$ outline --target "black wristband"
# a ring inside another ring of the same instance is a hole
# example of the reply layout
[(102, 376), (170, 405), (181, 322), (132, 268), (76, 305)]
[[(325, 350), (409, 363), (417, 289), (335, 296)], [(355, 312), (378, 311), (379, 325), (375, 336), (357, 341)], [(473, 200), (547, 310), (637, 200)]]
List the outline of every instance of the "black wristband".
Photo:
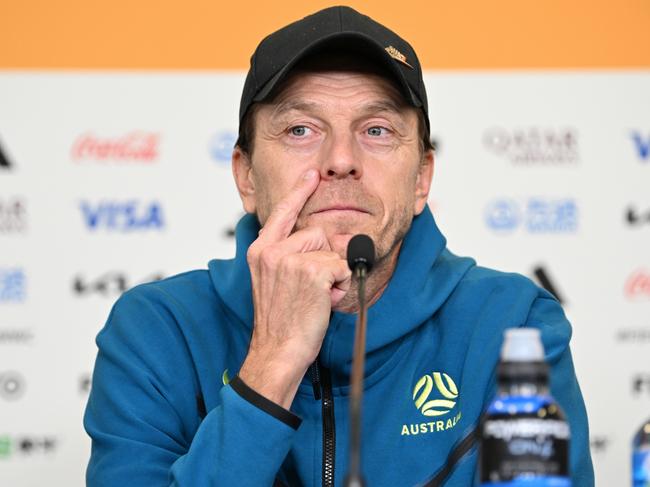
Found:
[(244, 383), (238, 375), (237, 375), (230, 380), (229, 384), (237, 394), (250, 403), (291, 427), (296, 431), (302, 422), (301, 418), (261, 395)]

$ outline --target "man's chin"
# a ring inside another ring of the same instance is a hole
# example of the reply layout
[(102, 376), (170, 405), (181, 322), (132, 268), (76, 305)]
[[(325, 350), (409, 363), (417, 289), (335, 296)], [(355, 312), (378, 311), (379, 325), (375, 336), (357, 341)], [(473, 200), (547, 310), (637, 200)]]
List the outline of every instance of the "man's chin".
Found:
[(346, 259), (347, 257), (347, 247), (350, 240), (355, 234), (351, 233), (335, 233), (327, 236), (332, 250), (341, 256), (341, 258)]

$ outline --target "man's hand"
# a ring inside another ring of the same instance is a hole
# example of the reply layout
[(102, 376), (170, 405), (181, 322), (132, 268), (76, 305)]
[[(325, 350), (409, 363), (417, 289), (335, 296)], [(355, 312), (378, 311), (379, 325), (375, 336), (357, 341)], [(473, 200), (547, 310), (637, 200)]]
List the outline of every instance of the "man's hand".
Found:
[(319, 182), (318, 171), (310, 170), (301, 178), (293, 189), (273, 210), (255, 242), (250, 246), (247, 257), (251, 273), (254, 305), (254, 327), (248, 354), (239, 373), (243, 382), (270, 400), (289, 410), (299, 384), (307, 369), (317, 356), (328, 326), (331, 309), (343, 298), (350, 286), (351, 273), (345, 260), (332, 251), (324, 231), (318, 227), (306, 228), (291, 234), (299, 214), (308, 198), (315, 190)]

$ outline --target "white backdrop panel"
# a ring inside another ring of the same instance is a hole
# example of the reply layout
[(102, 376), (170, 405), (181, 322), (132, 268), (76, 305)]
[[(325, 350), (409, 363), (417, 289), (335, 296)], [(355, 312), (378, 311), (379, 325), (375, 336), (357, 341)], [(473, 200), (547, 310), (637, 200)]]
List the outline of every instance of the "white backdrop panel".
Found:
[[(137, 283), (204, 266), (211, 258), (232, 256), (234, 249), (231, 231), (242, 210), (231, 176), (229, 154), (234, 138), (243, 73), (30, 73), (0, 72), (0, 218), (0, 484), (15, 486), (81, 486), (90, 446), (81, 425), (95, 352), (94, 339), (120, 291)], [(650, 258), (648, 251), (650, 240), (650, 72), (434, 73), (426, 74), (433, 136), (439, 146), (430, 204), (453, 252), (473, 256), (483, 265), (549, 279), (563, 301), (574, 328), (573, 353), (590, 418), (598, 485), (616, 485), (629, 480), (630, 444), (633, 433), (650, 414)]]

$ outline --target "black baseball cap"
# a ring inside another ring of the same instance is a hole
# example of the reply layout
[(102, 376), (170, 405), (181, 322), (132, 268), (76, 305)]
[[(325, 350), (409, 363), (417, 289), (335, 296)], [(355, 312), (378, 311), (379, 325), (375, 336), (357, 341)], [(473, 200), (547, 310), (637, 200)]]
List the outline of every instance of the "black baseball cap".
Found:
[(430, 129), (426, 91), (422, 76), (422, 69), (416, 54), (411, 45), (395, 33), (381, 24), (349, 7), (337, 6), (324, 9), (288, 25), (269, 35), (260, 42), (252, 56), (242, 95), (239, 114), (240, 128), (245, 115), (252, 104), (266, 99), (298, 62), (320, 51), (332, 47), (377, 61), (397, 83), (399, 89), (407, 103), (423, 111), (427, 129)]

